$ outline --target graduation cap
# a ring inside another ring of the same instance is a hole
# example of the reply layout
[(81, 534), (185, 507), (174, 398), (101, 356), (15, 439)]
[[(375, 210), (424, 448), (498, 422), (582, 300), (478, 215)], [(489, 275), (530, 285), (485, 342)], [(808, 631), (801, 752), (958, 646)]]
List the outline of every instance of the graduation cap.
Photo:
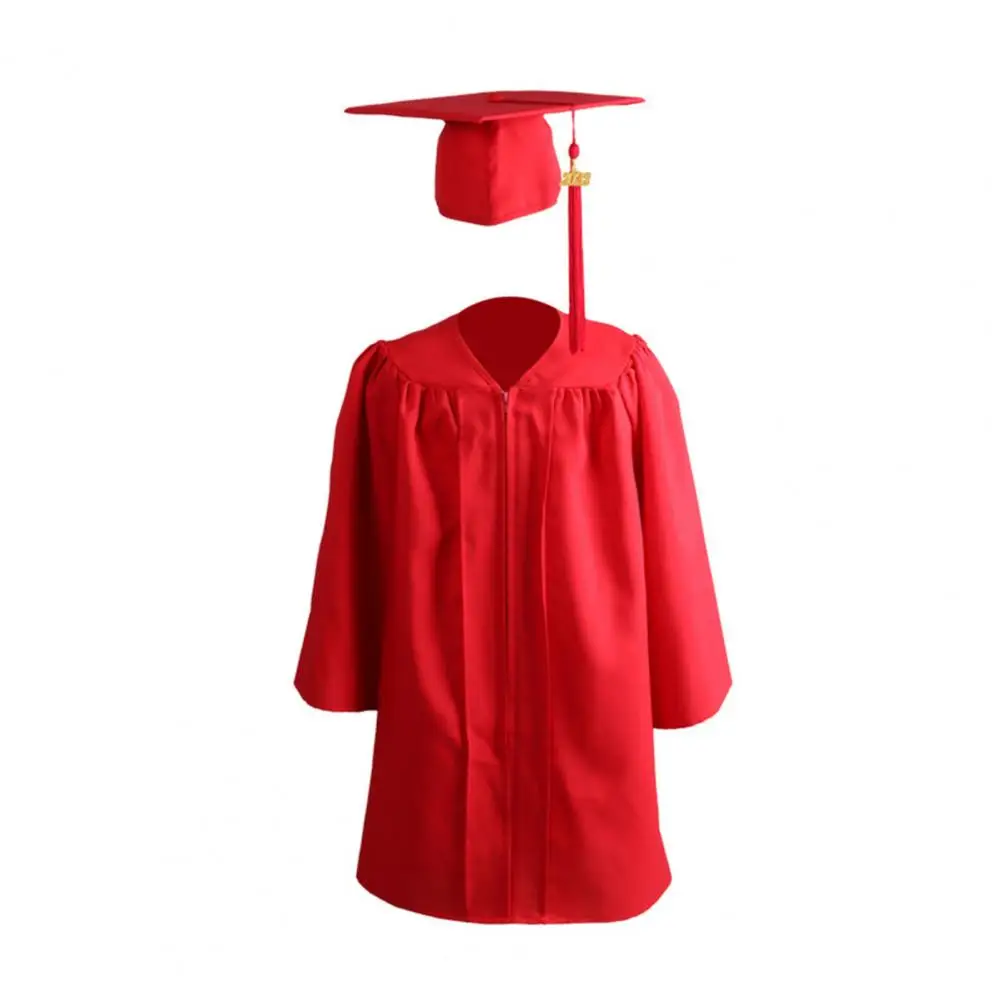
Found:
[[(581, 205), (581, 188), (590, 183), (590, 173), (576, 169), (579, 148), (576, 141), (575, 112), (582, 109), (639, 103), (643, 98), (554, 91), (497, 91), (350, 107), (348, 113), (435, 119), (445, 121), (437, 146), (435, 194), (439, 211), (448, 218), (483, 225), (495, 225), (550, 208), (557, 202), (561, 187), (568, 187), (569, 239), (569, 292), (570, 344), (572, 352), (583, 348), (584, 320), (584, 292)], [(571, 112), (572, 132), (569, 169), (561, 172), (545, 114)]]

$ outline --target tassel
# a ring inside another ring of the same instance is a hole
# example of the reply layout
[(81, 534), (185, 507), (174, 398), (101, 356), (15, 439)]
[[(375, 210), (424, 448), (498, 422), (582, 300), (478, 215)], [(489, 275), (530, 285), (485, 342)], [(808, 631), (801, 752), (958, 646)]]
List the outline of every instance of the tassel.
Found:
[(576, 141), (574, 113), (571, 109), (572, 129), (572, 141), (569, 148), (570, 170), (563, 175), (562, 184), (569, 187), (568, 202), (569, 297), (570, 351), (574, 353), (584, 350), (585, 330), (585, 318), (581, 187), (590, 182), (590, 173), (576, 171), (576, 160), (579, 154), (579, 148)]
[(584, 349), (585, 310), (584, 293), (581, 197), (581, 187), (571, 186), (569, 192), (569, 283), (570, 346), (573, 353)]

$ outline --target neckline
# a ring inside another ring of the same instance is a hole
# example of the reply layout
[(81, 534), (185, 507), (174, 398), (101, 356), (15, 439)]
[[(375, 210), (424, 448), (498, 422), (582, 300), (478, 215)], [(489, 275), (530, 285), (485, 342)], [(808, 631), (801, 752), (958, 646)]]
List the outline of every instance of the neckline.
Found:
[[(450, 327), (466, 358), (484, 381), (495, 391), (504, 395), (530, 384), (537, 378), (540, 368), (563, 347), (567, 339), (567, 314), (552, 305), (532, 298), (519, 296), (500, 296), (486, 299), (471, 304), (450, 317)], [(526, 369), (507, 387), (503, 386), (482, 361), (464, 335), (462, 329), (462, 320), (472, 310), (487, 303), (513, 301), (533, 304), (549, 312), (556, 321), (556, 328), (552, 337)]]

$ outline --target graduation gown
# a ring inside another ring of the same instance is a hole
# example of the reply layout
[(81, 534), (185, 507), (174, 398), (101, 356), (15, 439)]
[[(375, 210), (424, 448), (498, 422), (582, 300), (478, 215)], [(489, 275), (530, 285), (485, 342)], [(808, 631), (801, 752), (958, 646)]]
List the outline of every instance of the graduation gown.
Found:
[(671, 877), (658, 824), (653, 729), (687, 727), (715, 714), (730, 686), (730, 675), (676, 394), (647, 343), (610, 325), (587, 321), (587, 351), (569, 351), (567, 314), (531, 299), (497, 299), (477, 304), (427, 329), (368, 347), (354, 364), (336, 427), (327, 511), (295, 686), (308, 704), (331, 712), (378, 710), (369, 792), (356, 878), (368, 891), (397, 906), (437, 917), (484, 922), (571, 922), (620, 920), (643, 912), (661, 896)]

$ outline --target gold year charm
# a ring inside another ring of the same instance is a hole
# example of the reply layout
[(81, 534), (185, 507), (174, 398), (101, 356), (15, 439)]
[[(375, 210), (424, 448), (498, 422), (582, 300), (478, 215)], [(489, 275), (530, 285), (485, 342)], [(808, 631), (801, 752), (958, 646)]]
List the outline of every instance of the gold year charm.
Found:
[(578, 171), (575, 165), (575, 161), (571, 160), (570, 165), (570, 169), (562, 174), (561, 186), (586, 186), (590, 184), (591, 178), (591, 172)]

